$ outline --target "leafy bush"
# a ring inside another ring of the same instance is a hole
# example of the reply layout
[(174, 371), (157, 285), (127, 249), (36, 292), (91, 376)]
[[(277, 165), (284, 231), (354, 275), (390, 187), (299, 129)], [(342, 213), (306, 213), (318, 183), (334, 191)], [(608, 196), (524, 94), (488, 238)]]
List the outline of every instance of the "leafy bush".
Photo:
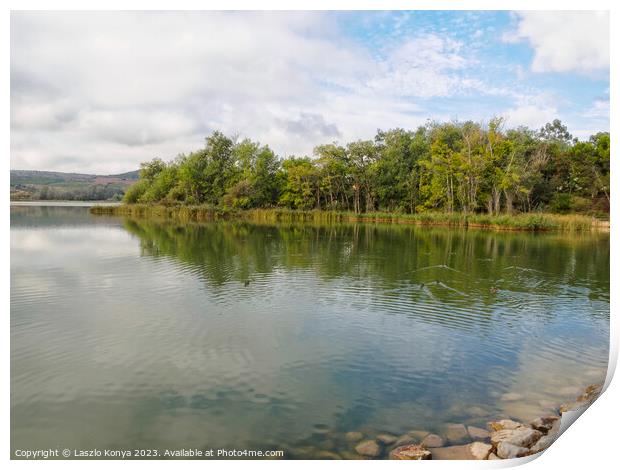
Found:
[(569, 212), (571, 208), (571, 195), (564, 193), (558, 193), (553, 196), (550, 207), (553, 213), (557, 213), (564, 214)]

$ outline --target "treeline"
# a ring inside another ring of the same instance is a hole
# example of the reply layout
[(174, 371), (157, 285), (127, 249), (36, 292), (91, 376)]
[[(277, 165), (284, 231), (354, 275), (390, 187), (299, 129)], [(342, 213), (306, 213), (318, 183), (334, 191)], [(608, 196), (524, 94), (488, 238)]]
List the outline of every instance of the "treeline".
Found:
[(207, 137), (205, 147), (166, 163), (158, 158), (142, 164), (139, 181), (127, 190), (124, 199), (126, 203), (202, 204), (243, 209), (277, 207), (362, 212), (422, 213), (432, 211), (497, 214), (548, 210), (555, 212), (609, 213), (610, 133), (601, 132), (584, 141), (573, 138), (561, 122), (556, 120), (537, 131), (528, 128), (504, 129), (503, 119), (495, 118), (485, 125), (472, 122), (430, 123), (413, 131), (398, 129), (377, 132), (373, 140), (359, 140), (342, 146), (335, 143), (316, 146), (313, 158), (307, 156), (280, 159), (269, 147), (247, 139), (238, 141), (219, 132)]
[(78, 187), (57, 186), (17, 185), (11, 186), (11, 198), (17, 200), (55, 200), (78, 201), (101, 201), (105, 200), (112, 201), (118, 201), (122, 200), (124, 193), (123, 188), (116, 185), (87, 185), (85, 184)]

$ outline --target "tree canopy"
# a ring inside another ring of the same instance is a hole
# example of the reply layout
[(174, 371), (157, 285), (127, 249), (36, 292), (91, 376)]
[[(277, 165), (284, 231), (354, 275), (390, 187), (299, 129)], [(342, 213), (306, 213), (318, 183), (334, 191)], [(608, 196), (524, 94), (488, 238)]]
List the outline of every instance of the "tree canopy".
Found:
[(124, 202), (205, 204), (243, 209), (277, 207), (363, 212), (382, 211), (409, 213), (436, 211), (492, 214), (549, 210), (556, 212), (577, 212), (600, 213), (609, 211), (610, 185), (610, 134), (602, 131), (584, 142), (574, 138), (558, 119), (536, 131), (525, 127), (506, 130), (502, 119), (495, 118), (484, 124), (469, 121), (441, 123), (432, 122), (413, 131), (404, 129), (378, 130), (373, 140), (360, 140), (341, 145), (335, 142), (317, 146), (313, 155), (281, 159), (267, 146), (249, 139), (239, 140), (216, 131), (206, 138), (204, 147), (168, 162), (156, 158), (141, 165), (140, 178), (125, 194)]

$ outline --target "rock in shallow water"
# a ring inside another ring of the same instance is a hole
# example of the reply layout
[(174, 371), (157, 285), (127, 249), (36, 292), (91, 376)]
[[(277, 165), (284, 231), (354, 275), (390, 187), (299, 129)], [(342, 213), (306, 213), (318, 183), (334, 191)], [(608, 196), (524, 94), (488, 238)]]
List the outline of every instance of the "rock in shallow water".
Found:
[(484, 417), (489, 415), (488, 411), (483, 408), (479, 406), (474, 406), (467, 408), (467, 414), (471, 417)]
[(528, 428), (522, 423), (518, 422), (508, 419), (503, 419), (498, 421), (494, 421), (487, 423), (488, 428), (494, 431), (499, 431), (507, 429), (511, 429), (512, 430), (522, 428)]
[(315, 459), (326, 460), (342, 460), (341, 456), (335, 452), (324, 450), (320, 450), (322, 451), (318, 451), (315, 455)]
[(302, 446), (300, 447), (293, 447), (289, 449), (289, 453), (290, 457), (295, 458), (293, 459), (307, 460), (313, 457), (313, 456), (317, 451), (316, 447), (310, 446)]
[(421, 445), (426, 446), (424, 447), (431, 448), (440, 447), (444, 446), (444, 440), (439, 436), (435, 434), (429, 434), (429, 435), (425, 437), (422, 441)]
[(431, 449), (432, 457), (435, 460), (482, 460), (487, 459), (492, 449), (492, 445), (480, 442), (475, 442), (470, 444), (444, 447)]
[(478, 427), (472, 426), (468, 426), (467, 429), (469, 434), (472, 439), (484, 440), (489, 438), (490, 437), (490, 433), (486, 430)]
[(431, 459), (431, 452), (420, 445), (412, 444), (398, 447), (391, 451), (389, 457), (392, 460), (426, 460)]
[(561, 427), (561, 419), (558, 419), (553, 423), (551, 428), (548, 432), (547, 435), (556, 437), (559, 436)]
[(368, 440), (362, 442), (355, 447), (356, 452), (362, 456), (371, 457), (378, 457), (381, 453), (381, 448), (377, 442), (372, 440)]
[(555, 440), (556, 436), (549, 435), (545, 435), (540, 438), (530, 449), (531, 453), (537, 453), (541, 452), (545, 450), (552, 445)]
[(475, 458), (470, 449), (470, 444), (464, 444), (466, 445), (448, 446), (449, 447), (434, 448), (431, 450), (433, 459), (436, 460), (474, 460)]
[(554, 422), (560, 419), (560, 416), (550, 415), (548, 416), (540, 417), (534, 420), (530, 424), (530, 426), (535, 429), (544, 433), (548, 432), (552, 427)]
[(396, 447), (401, 446), (415, 444), (417, 444), (420, 440), (414, 437), (409, 434), (404, 434), (406, 435), (399, 436), (395, 444)]
[(412, 430), (406, 433), (408, 434), (408, 435), (414, 438), (418, 439), (418, 441), (420, 441), (429, 434), (429, 432), (424, 430)]
[(348, 460), (365, 460), (369, 458), (367, 457), (362, 456), (355, 452), (347, 450), (343, 450), (339, 452), (339, 453), (342, 458)]
[(446, 424), (444, 435), (450, 443), (457, 443), (466, 441), (470, 438), (466, 428), (463, 424)]
[[(511, 429), (505, 429), (491, 433), (491, 442), (498, 447), (500, 443), (505, 443), (520, 447), (531, 447), (542, 435), (542, 433), (534, 429), (523, 427), (525, 428)], [(500, 457), (502, 456), (498, 453)]]
[(551, 428), (546, 435), (542, 436), (530, 449), (531, 453), (536, 453), (541, 452), (545, 450), (552, 445), (559, 434), (561, 423), (561, 419), (557, 419), (553, 424)]
[(560, 410), (561, 413), (572, 410), (574, 410), (588, 406), (595, 400), (602, 390), (602, 384), (592, 384), (586, 388), (583, 394), (578, 397), (575, 401), (569, 402), (561, 405)]
[(598, 384), (593, 384), (587, 387), (586, 388), (584, 394), (583, 394), (577, 399), (580, 400), (592, 400), (594, 399), (601, 393), (603, 385), (602, 383)]
[(361, 432), (355, 431), (350, 431), (352, 432), (347, 432), (345, 435), (345, 439), (350, 442), (357, 442), (363, 439), (363, 435)]
[(469, 445), (469, 449), (474, 458), (478, 460), (486, 460), (489, 455), (492, 449), (492, 445), (481, 442), (475, 442)]
[(384, 445), (390, 445), (395, 443), (398, 439), (398, 437), (390, 434), (384, 433), (385, 434), (381, 434), (376, 437), (376, 441)]
[(499, 457), (503, 459), (508, 459), (520, 457), (528, 455), (529, 449), (525, 447), (517, 446), (504, 441), (503, 441), (498, 444), (496, 452)]
[(561, 395), (566, 396), (577, 396), (580, 392), (580, 388), (577, 386), (565, 386), (556, 391)]
[(502, 401), (517, 401), (522, 399), (523, 397), (519, 394), (514, 392), (510, 392), (502, 395), (501, 398)]
[(569, 411), (576, 410), (587, 406), (589, 402), (583, 401), (573, 401), (575, 402), (570, 402), (562, 404), (560, 407), (560, 412), (563, 413)]

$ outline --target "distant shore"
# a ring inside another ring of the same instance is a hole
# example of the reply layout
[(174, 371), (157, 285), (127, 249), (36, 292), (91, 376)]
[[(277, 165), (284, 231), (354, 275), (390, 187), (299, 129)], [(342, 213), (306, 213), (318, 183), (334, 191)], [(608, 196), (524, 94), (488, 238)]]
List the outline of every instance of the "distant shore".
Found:
[(188, 222), (197, 222), (219, 220), (243, 220), (259, 222), (273, 222), (350, 223), (359, 222), (430, 225), (498, 230), (533, 231), (578, 231), (609, 230), (609, 222), (600, 220), (593, 217), (575, 214), (565, 215), (545, 213), (533, 213), (509, 215), (496, 215), (430, 212), (419, 214), (403, 214), (380, 212), (361, 213), (313, 210), (304, 211), (279, 208), (246, 210), (230, 209), (200, 205), (162, 205), (140, 204), (123, 204), (119, 205), (99, 205), (89, 208), (92, 214), (101, 215), (128, 216), (167, 219)]
[(73, 206), (86, 207), (90, 207), (98, 205), (105, 205), (109, 207), (122, 204), (119, 202), (112, 202), (107, 200), (95, 201), (97, 200), (89, 201), (63, 200), (10, 200), (10, 206), (29, 206), (68, 207)]

